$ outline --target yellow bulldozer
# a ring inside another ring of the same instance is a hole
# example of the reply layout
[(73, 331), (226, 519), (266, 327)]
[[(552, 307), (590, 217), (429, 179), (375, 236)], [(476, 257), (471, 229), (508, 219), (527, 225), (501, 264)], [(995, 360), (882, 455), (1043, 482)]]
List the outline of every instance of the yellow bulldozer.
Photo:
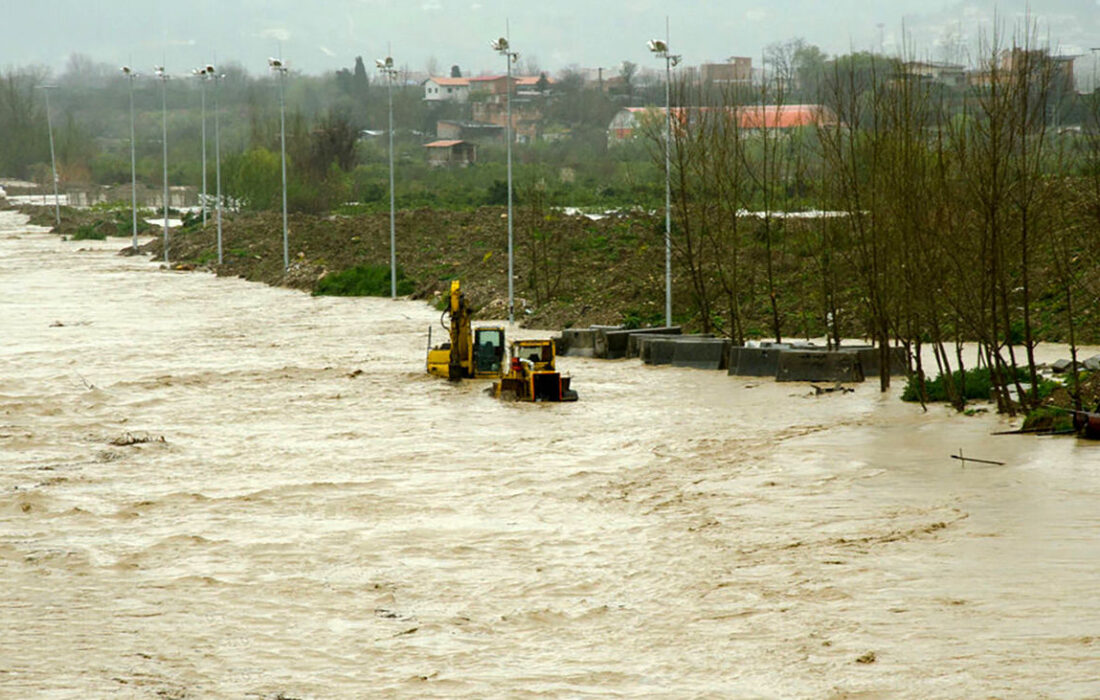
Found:
[(431, 347), (431, 328), (429, 328), (427, 373), (454, 381), (465, 379), (495, 379), (491, 392), (495, 397), (531, 401), (575, 401), (578, 397), (576, 392), (570, 389), (570, 377), (561, 375), (555, 368), (556, 350), (553, 340), (524, 340), (511, 342), (511, 361), (505, 361), (505, 335), (503, 327), (495, 326), (473, 328), (472, 323), (472, 309), (466, 300), (458, 280), (452, 280), (447, 306), (441, 317), (441, 324), (448, 331), (449, 341), (435, 347)]

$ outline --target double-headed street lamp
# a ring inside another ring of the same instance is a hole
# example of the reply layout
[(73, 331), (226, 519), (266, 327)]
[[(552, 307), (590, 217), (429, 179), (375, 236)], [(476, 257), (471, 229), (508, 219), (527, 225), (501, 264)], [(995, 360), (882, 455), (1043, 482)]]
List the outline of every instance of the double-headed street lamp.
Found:
[(287, 187), (285, 141), (285, 117), (284, 80), (288, 69), (282, 58), (268, 58), (268, 64), (270, 69), (278, 74), (280, 106), (280, 118), (282, 177), (282, 201), (284, 270), (289, 270), (288, 228), (287, 221)]
[(391, 298), (395, 299), (397, 290), (396, 279), (397, 274), (396, 267), (395, 242), (395, 200), (394, 177), (394, 138), (393, 115), (392, 85), (397, 73), (392, 56), (388, 56), (384, 59), (377, 59), (376, 64), (378, 69), (387, 80), (387, 92), (389, 108), (389, 125), (388, 130), (389, 142), (390, 218), (390, 251), (391, 273)]
[(154, 66), (154, 75), (161, 81), (162, 103), (162, 153), (163, 175), (163, 224), (164, 256), (165, 263), (169, 263), (168, 231), (169, 223), (169, 199), (167, 164), (167, 121), (166, 98), (166, 85), (169, 77), (162, 66)]
[(666, 127), (665, 142), (666, 208), (665, 244), (666, 260), (666, 307), (665, 312), (666, 326), (672, 326), (671, 267), (671, 120), (671, 68), (679, 64), (682, 56), (670, 54), (667, 24), (666, 21), (666, 40), (654, 39), (647, 43), (649, 50), (666, 61)]
[(513, 254), (513, 201), (512, 178), (512, 127), (511, 104), (512, 80), (511, 74), (512, 64), (518, 60), (519, 54), (511, 50), (509, 40), (505, 37), (501, 37), (491, 42), (491, 48), (506, 58), (507, 73), (506, 98), (507, 108), (506, 117), (507, 169), (507, 202), (508, 210), (507, 214), (508, 236), (508, 302), (509, 322), (514, 324), (514, 277)]
[(136, 182), (136, 155), (134, 117), (133, 82), (137, 75), (130, 66), (124, 65), (120, 69), (129, 82), (130, 124), (130, 135), (132, 195), (132, 248), (134, 253), (138, 251), (137, 232)]
[(58, 232), (60, 232), (60, 216), (59, 207), (58, 178), (56, 164), (53, 134), (52, 133), (52, 121), (49, 97), (49, 91), (57, 87), (54, 85), (42, 85), (38, 87), (42, 89), (45, 96), (45, 101), (49, 140), (52, 173), (55, 204), (55, 215)]
[(206, 133), (205, 82), (210, 77), (206, 71), (206, 66), (193, 69), (192, 74), (200, 80), (201, 110), (201, 142), (202, 154), (201, 158), (202, 176), (202, 185), (201, 208), (203, 228), (207, 223), (207, 169), (206, 156), (207, 156)]

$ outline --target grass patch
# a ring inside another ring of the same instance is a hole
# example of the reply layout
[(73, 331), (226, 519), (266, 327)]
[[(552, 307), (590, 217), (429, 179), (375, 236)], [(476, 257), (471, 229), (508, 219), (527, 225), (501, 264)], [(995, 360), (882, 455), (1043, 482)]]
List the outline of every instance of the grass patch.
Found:
[(1026, 417), (1021, 430), (1049, 430), (1053, 432), (1068, 432), (1074, 430), (1073, 415), (1067, 411), (1048, 406), (1044, 406), (1031, 411)]
[(623, 313), (621, 317), (621, 323), (624, 328), (630, 330), (645, 327), (657, 327), (663, 325), (664, 321), (662, 313), (658, 311), (644, 312), (637, 308), (633, 308)]
[[(391, 291), (391, 279), (389, 265), (360, 265), (325, 277), (318, 281), (313, 292), (314, 296), (326, 295), (335, 296), (388, 296)], [(415, 290), (414, 282), (406, 278), (399, 267), (397, 273), (397, 293), (402, 296), (410, 294)]]

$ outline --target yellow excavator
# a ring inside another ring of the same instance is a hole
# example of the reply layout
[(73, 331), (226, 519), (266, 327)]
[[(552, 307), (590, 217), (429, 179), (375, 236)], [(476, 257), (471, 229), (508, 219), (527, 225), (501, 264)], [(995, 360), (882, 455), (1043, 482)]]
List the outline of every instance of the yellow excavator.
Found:
[[(431, 328), (429, 328), (429, 348), (427, 356), (427, 373), (456, 381), (468, 378), (500, 378), (504, 373), (504, 329), (500, 327), (481, 327), (474, 329), (471, 324), (472, 310), (461, 291), (459, 280), (452, 280), (447, 307), (441, 316), (441, 323), (449, 332), (449, 342), (431, 348)], [(443, 321), (449, 315), (449, 324)]]
[(577, 401), (577, 392), (570, 389), (571, 377), (564, 377), (555, 369), (556, 349), (553, 340), (524, 340), (511, 342), (511, 362), (505, 362), (505, 330), (498, 326), (473, 328), (471, 321), (473, 311), (462, 292), (460, 282), (452, 280), (447, 307), (441, 316), (441, 324), (449, 332), (449, 341), (435, 347), (431, 347), (431, 327), (429, 333), (427, 360), (427, 373), (454, 381), (465, 379), (495, 379), (491, 392), (495, 397), (529, 401)]

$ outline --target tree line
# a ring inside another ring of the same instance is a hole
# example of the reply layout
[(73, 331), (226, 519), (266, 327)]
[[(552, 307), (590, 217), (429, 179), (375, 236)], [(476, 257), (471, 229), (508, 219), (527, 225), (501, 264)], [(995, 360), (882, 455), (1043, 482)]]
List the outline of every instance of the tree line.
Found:
[[(1095, 336), (1100, 280), (1100, 115), (1095, 98), (1081, 101), (1085, 124), (1079, 129), (1056, 128), (1056, 108), (1067, 98), (1057, 60), (1028, 33), (1007, 39), (997, 34), (983, 44), (980, 77), (957, 91), (905, 70), (905, 59), (870, 56), (863, 61), (832, 61), (817, 88), (823, 114), (812, 125), (795, 129), (761, 128), (751, 117), (763, 105), (790, 106), (790, 83), (773, 74), (753, 95), (681, 82), (675, 115), (671, 144), (675, 254), (693, 314), (704, 331), (722, 332), (739, 342), (761, 334), (779, 338), (822, 330), (833, 344), (849, 333), (874, 340), (886, 367), (890, 345), (906, 347), (922, 400), (927, 377), (942, 375), (949, 400), (960, 410), (965, 404), (968, 363), (989, 369), (997, 408), (1006, 413), (1039, 405), (1040, 376), (1034, 350), (1040, 339), (1068, 341), (1074, 362), (1071, 391), (1078, 387), (1077, 340), (1083, 326)], [(645, 124), (654, 159), (664, 158), (664, 114), (655, 112)], [(814, 207), (825, 211), (815, 217), (793, 218), (786, 213)], [(980, 351), (976, 360), (963, 353), (963, 341), (977, 341)], [(930, 348), (935, 367), (924, 367), (922, 350)]]

